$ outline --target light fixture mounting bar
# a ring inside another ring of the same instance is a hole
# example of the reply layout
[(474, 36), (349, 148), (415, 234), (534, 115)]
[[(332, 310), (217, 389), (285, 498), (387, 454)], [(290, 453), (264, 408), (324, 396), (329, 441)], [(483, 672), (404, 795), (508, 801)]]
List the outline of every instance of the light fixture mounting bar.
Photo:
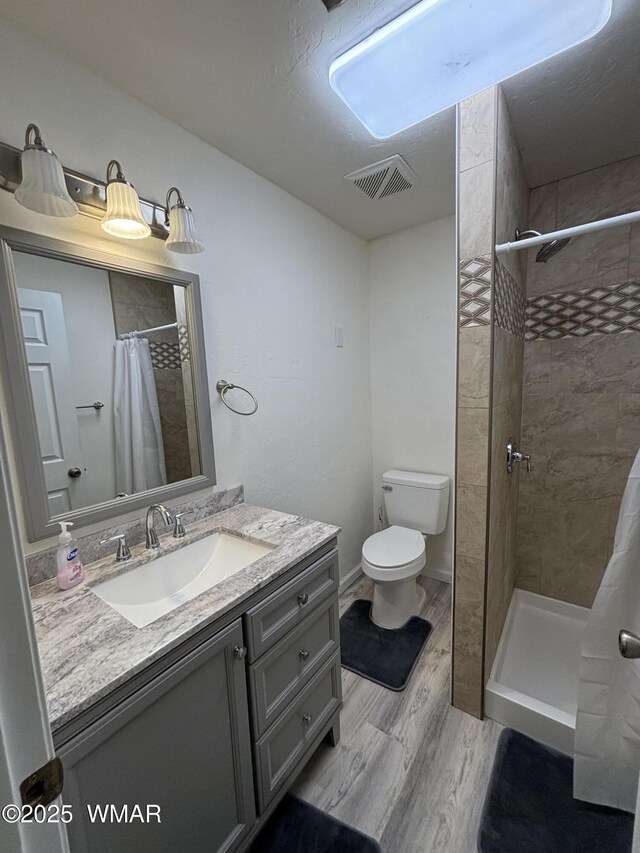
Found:
[[(102, 220), (106, 210), (106, 183), (63, 167), (66, 185), (71, 198), (76, 202), (81, 213), (95, 219)], [(0, 141), (0, 188), (13, 193), (21, 182), (21, 167), (20, 162), (21, 150)], [(166, 240), (170, 232), (165, 224), (166, 211), (162, 205), (152, 201), (140, 198), (142, 214), (154, 237)]]

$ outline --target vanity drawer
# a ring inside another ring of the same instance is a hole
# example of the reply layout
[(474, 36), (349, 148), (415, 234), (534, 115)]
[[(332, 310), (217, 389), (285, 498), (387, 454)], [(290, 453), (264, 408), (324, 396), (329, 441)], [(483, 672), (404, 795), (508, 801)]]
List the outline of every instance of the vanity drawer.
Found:
[(342, 697), (341, 686), (340, 654), (338, 650), (305, 687), (288, 708), (254, 747), (259, 812), (264, 811), (280, 787), (285, 784), (307, 749), (340, 706)]
[(297, 625), (319, 604), (338, 589), (338, 550), (332, 550), (245, 614), (245, 632), (249, 663), (254, 661)]
[(333, 594), (328, 601), (321, 604), (254, 664), (249, 667), (249, 672), (253, 729), (256, 739), (261, 736), (313, 675), (331, 656), (339, 646), (339, 618), (337, 597)]

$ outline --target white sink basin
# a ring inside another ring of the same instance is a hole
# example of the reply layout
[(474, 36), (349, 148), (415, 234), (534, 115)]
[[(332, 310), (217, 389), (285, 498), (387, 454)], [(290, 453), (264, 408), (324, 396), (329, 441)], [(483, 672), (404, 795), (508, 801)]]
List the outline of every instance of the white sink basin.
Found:
[(260, 545), (226, 533), (215, 533), (184, 547), (158, 557), (150, 562), (91, 587), (94, 593), (137, 627), (144, 627), (152, 622), (253, 563), (273, 550), (274, 546)]

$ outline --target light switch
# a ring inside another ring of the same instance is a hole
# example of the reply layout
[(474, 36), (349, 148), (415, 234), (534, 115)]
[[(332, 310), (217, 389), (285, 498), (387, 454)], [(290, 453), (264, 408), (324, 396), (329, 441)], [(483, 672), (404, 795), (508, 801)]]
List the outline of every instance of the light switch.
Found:
[(335, 326), (335, 346), (339, 348), (344, 347), (344, 338), (343, 327), (339, 326)]

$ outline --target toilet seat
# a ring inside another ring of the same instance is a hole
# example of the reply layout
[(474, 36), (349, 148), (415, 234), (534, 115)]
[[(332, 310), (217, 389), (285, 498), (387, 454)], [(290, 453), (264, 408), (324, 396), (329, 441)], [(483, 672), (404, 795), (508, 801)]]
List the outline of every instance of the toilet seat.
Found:
[(362, 549), (362, 563), (365, 574), (375, 581), (396, 581), (417, 576), (426, 563), (425, 539), (421, 532), (417, 530), (394, 525), (371, 536), (365, 542)]

